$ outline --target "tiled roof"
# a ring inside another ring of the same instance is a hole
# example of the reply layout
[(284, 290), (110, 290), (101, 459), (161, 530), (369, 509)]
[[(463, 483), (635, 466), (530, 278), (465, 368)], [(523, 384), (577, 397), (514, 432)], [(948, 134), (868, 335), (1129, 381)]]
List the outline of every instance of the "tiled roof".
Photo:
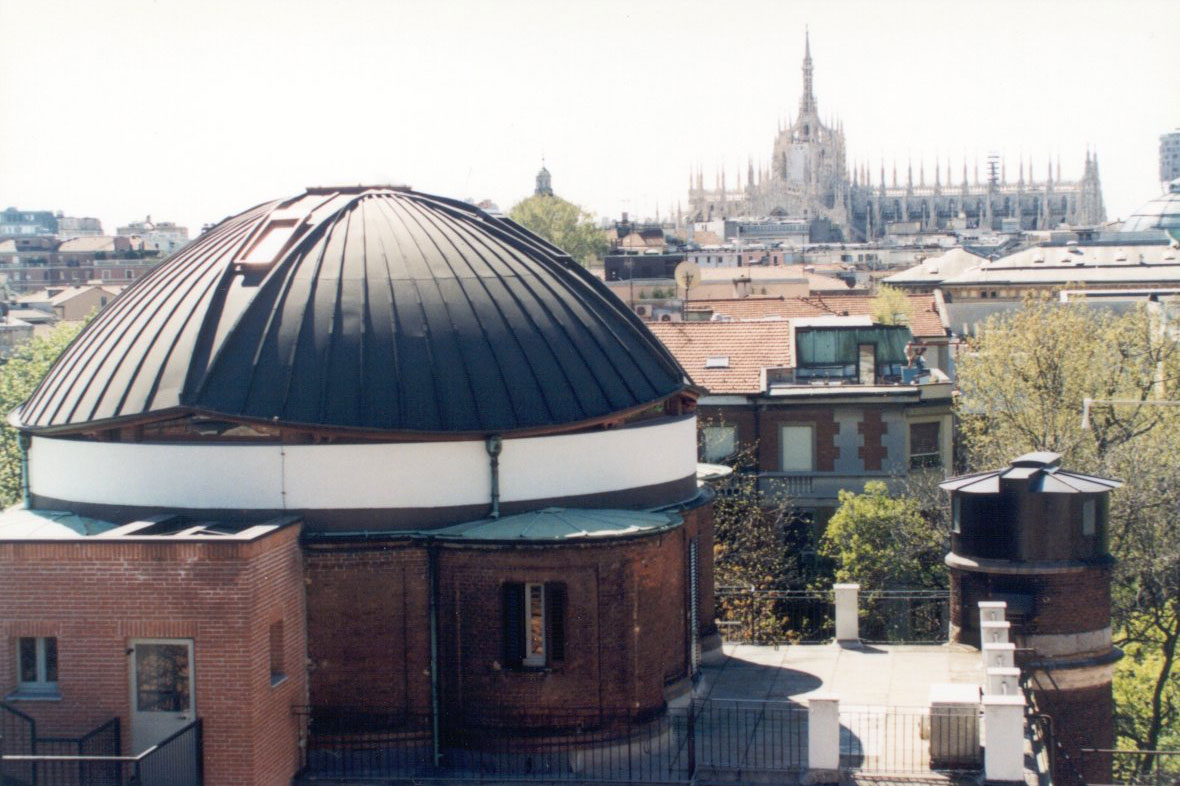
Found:
[[(671, 352), (696, 384), (715, 394), (756, 393), (762, 390), (761, 369), (768, 367), (788, 367), (792, 365), (789, 321), (764, 322), (711, 322), (651, 323), (649, 327)], [(725, 359), (726, 367), (705, 367), (710, 358)]]
[[(843, 315), (857, 316), (871, 314), (874, 300), (872, 296), (847, 295), (825, 296), (814, 295), (806, 298), (760, 297), (691, 301), (685, 308), (689, 311), (710, 310), (714, 313), (737, 320), (751, 320), (778, 317), (785, 319), (800, 317)], [(909, 326), (915, 337), (940, 337), (946, 334), (932, 294), (916, 294), (908, 296), (911, 306), (911, 321)]]

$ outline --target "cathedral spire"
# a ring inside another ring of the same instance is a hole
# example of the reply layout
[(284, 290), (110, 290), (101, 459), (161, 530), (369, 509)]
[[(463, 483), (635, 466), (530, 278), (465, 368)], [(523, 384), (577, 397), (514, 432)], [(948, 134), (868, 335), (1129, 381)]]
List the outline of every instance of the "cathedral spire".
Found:
[(800, 115), (816, 114), (816, 103), (813, 91), (813, 68), (809, 42), (809, 32), (805, 27), (805, 54), (802, 67), (804, 88), (800, 103)]

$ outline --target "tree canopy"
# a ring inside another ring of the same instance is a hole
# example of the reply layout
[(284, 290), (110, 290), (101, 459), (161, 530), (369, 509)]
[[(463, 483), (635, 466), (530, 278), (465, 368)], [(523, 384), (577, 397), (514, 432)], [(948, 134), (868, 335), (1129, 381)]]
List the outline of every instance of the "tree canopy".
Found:
[(821, 543), (821, 551), (836, 560), (836, 582), (859, 582), (866, 589), (932, 589), (946, 587), (946, 572), (943, 564), (947, 543), (946, 536), (926, 519), (917, 500), (909, 496), (891, 497), (885, 482), (871, 481), (865, 484), (863, 495), (845, 489), (839, 492), (839, 506), (829, 521)]
[(594, 224), (592, 216), (578, 206), (556, 196), (536, 195), (517, 203), (509, 212), (509, 218), (540, 236), (567, 253), (581, 264), (586, 265), (605, 254), (608, 244), (604, 233)]
[(912, 318), (912, 309), (910, 301), (906, 293), (900, 289), (886, 285), (881, 285), (878, 289), (872, 303), (871, 315), (874, 322), (886, 325), (908, 325)]
[[(45, 336), (34, 338), (16, 347), (0, 367), (0, 413), (4, 417), (27, 399), (47, 372), (54, 361), (81, 329), (81, 323), (61, 323)], [(22, 463), (17, 431), (5, 422), (0, 428), (0, 504), (7, 506), (20, 501)]]
[[(1180, 344), (1166, 320), (1166, 304), (1146, 305), (1124, 314), (1082, 303), (1061, 304), (1045, 299), (1027, 299), (1017, 311), (990, 319), (959, 362), (961, 430), (968, 470), (981, 470), (1005, 465), (1011, 458), (1033, 449), (1058, 452), (1067, 467), (1125, 480), (1125, 484), (1111, 495), (1110, 550), (1116, 559), (1113, 605), (1116, 642), (1133, 655), (1119, 667), (1116, 678), (1116, 722), (1121, 744), (1142, 749), (1158, 749), (1178, 713), (1174, 703), (1180, 691), (1175, 665), (1180, 649), (1180, 529), (1174, 525), (1180, 514), (1180, 385)], [(1086, 423), (1082, 421), (1085, 399), (1091, 399)]]

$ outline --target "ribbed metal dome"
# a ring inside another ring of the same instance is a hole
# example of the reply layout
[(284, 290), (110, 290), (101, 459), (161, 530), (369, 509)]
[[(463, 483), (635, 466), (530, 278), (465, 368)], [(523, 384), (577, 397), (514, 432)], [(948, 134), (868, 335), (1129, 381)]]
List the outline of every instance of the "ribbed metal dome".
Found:
[(125, 291), (73, 342), (13, 420), (26, 430), (68, 430), (175, 410), (289, 424), (382, 431), (502, 432), (578, 423), (655, 402), (686, 387), (684, 373), (666, 350), (605, 286), (559, 250), (511, 222), (491, 216), (467, 204), (393, 187), (311, 189), (299, 196), (258, 206), (220, 223)]

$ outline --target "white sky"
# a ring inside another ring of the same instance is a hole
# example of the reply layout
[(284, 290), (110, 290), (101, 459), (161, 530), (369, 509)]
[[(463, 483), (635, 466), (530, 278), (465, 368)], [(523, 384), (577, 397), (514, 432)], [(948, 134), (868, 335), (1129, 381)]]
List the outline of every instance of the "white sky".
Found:
[(529, 194), (543, 155), (558, 193), (600, 215), (663, 213), (685, 202), (689, 167), (729, 166), (729, 184), (748, 159), (768, 157), (778, 122), (798, 109), (804, 24), (810, 26), (819, 112), (844, 121), (850, 162), (896, 162), (903, 179), (907, 158), (925, 157), (928, 183), (936, 154), (960, 176), (963, 156), (1005, 155), (1014, 180), (1018, 155), (1032, 156), (1038, 179), (1059, 155), (1066, 179), (1079, 177), (1087, 144), (1098, 151), (1108, 215), (1121, 218), (1158, 193), (1158, 136), (1180, 126), (1180, 8), (1178, 0), (929, 2), (744, 0), (653, 2), (286, 0), (85, 0), (0, 0), (0, 205), (101, 217), (106, 231), (146, 215), (199, 227), (268, 199), (296, 193), (308, 185), (395, 181), (452, 197), (492, 198), (505, 209)]

